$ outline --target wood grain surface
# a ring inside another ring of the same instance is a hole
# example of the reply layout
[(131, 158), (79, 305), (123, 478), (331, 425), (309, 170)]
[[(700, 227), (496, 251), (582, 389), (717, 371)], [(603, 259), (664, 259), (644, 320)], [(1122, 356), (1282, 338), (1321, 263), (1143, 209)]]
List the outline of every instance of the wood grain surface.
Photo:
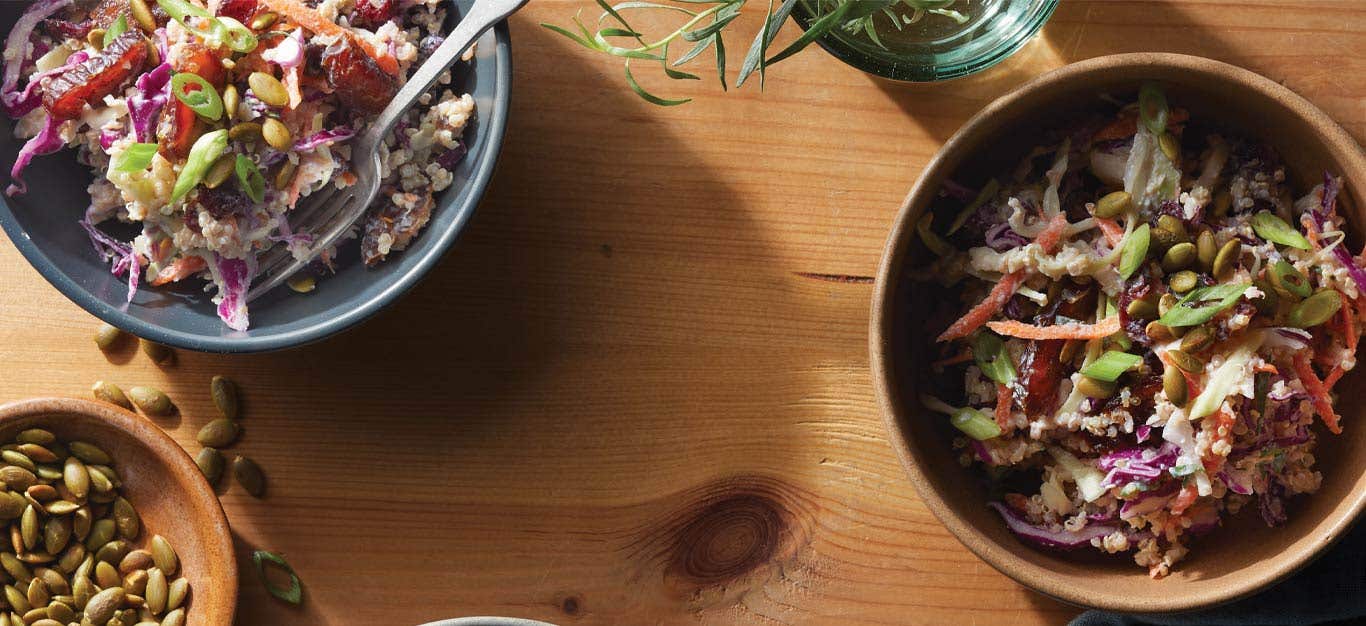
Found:
[[(52, 394), (83, 396), (94, 379), (162, 386), (183, 410), (160, 424), (193, 451), (193, 433), (213, 415), (206, 390), (212, 374), (235, 377), (247, 394), (244, 438), (235, 449), (258, 459), (270, 475), (267, 498), (256, 501), (233, 485), (223, 495), (244, 565), (238, 624), (412, 624), (464, 614), (519, 615), (565, 624), (1062, 624), (1079, 611), (1030, 592), (986, 566), (948, 534), (914, 494), (884, 435), (871, 390), (865, 346), (870, 286), (890, 219), (923, 164), (961, 123), (987, 102), (1039, 73), (1079, 59), (1124, 51), (1161, 50), (1208, 56), (1252, 69), (1288, 85), (1329, 112), (1361, 140), (1366, 130), (1366, 1), (1065, 1), (1039, 38), (993, 71), (942, 85), (899, 85), (872, 79), (815, 49), (774, 67), (764, 93), (750, 86), (723, 95), (714, 80), (648, 86), (696, 101), (670, 110), (645, 104), (626, 89), (618, 66), (536, 26), (543, 21), (563, 23), (590, 0), (537, 0), (511, 21), (516, 70), (511, 125), (494, 185), (465, 235), (432, 276), (396, 305), (355, 331), (300, 350), (244, 358), (181, 353), (174, 365), (159, 369), (129, 346), (106, 359), (89, 340), (96, 322), (49, 287), (7, 242), (0, 245), (0, 401)], [(246, 558), (257, 546), (286, 554), (306, 584), (302, 608), (286, 606), (265, 594)], [(736, 24), (736, 43), (753, 36), (760, 20), (750, 11)]]

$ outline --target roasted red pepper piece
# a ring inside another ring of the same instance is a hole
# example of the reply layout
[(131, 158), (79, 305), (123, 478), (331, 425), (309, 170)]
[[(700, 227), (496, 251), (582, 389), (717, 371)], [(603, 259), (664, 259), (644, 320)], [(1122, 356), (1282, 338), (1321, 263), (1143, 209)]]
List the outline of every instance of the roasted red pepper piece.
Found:
[(372, 28), (377, 27), (390, 20), (394, 14), (394, 0), (356, 0), (354, 12), (354, 25), (366, 28)]
[(197, 114), (186, 104), (173, 97), (168, 106), (164, 107), (158, 122), (157, 133), (159, 138), (158, 145), (158, 152), (167, 159), (174, 162), (185, 158), (200, 133), (200, 123)]
[(47, 81), (44, 87), (43, 105), (54, 119), (67, 120), (79, 117), (86, 103), (96, 103), (105, 96), (115, 92), (123, 84), (139, 72), (148, 54), (148, 50), (140, 31), (132, 30), (118, 37), (99, 54)]
[(222, 56), (216, 53), (212, 49), (195, 42), (191, 42), (184, 45), (180, 54), (171, 62), (176, 72), (188, 72), (196, 74), (210, 83), (220, 88), (224, 86), (227, 77), (225, 69), (222, 64)]
[(367, 114), (376, 114), (383, 110), (394, 97), (398, 87), (394, 78), (382, 70), (372, 58), (348, 40), (341, 40), (323, 52), (321, 62), (329, 84), (333, 87), (337, 96), (345, 106)]

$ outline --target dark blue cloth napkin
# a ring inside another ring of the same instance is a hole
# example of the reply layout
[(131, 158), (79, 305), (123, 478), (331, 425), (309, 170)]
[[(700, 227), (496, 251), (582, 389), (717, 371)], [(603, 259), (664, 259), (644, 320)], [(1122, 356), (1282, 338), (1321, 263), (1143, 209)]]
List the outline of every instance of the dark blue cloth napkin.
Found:
[(1088, 611), (1074, 620), (1070, 626), (1137, 626), (1150, 625), (1193, 626), (1300, 626), (1335, 623), (1366, 623), (1366, 523), (1357, 523), (1353, 530), (1327, 553), (1290, 578), (1255, 596), (1213, 609), (1188, 613), (1152, 616), (1135, 616), (1093, 611)]

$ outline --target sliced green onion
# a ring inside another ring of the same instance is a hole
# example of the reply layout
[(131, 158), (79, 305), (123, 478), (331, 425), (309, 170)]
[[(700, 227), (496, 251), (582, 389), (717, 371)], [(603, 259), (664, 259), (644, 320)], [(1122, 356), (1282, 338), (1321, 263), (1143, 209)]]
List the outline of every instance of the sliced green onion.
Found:
[[(226, 26), (206, 10), (185, 0), (157, 0), (157, 4), (173, 19), (177, 21), (185, 28), (207, 42), (214, 43), (223, 40)], [(201, 20), (207, 23), (207, 27), (200, 27), (197, 22)]]
[(1082, 461), (1069, 452), (1056, 446), (1050, 446), (1046, 449), (1053, 456), (1059, 467), (1068, 473), (1077, 486), (1080, 493), (1087, 502), (1095, 501), (1105, 494), (1108, 490), (1104, 485), (1105, 474), (1096, 467)]
[(1304, 236), (1279, 217), (1269, 211), (1263, 210), (1255, 214), (1251, 219), (1251, 225), (1258, 236), (1267, 241), (1303, 250), (1311, 249), (1310, 242)]
[(1008, 385), (1016, 379), (1017, 373), (1009, 353), (1003, 341), (996, 334), (983, 330), (972, 337), (972, 348), (974, 360), (983, 373), (995, 382)]
[(255, 34), (238, 20), (225, 16), (220, 16), (216, 18), (223, 27), (224, 41), (230, 49), (242, 53), (252, 52), (258, 45), (258, 40)]
[(145, 170), (151, 163), (157, 151), (158, 145), (154, 143), (134, 143), (126, 148), (120, 155), (118, 161), (114, 164), (113, 169), (120, 172), (135, 172)]
[(1171, 327), (1193, 326), (1203, 323), (1236, 303), (1251, 285), (1246, 283), (1224, 284), (1194, 289), (1174, 305), (1158, 321), (1162, 324)]
[(988, 417), (980, 411), (970, 408), (963, 408), (957, 410), (950, 418), (950, 422), (953, 426), (977, 441), (992, 439), (1001, 435), (1001, 430), (994, 420)]
[(936, 255), (941, 257), (951, 255), (954, 251), (953, 247), (933, 232), (931, 226), (933, 219), (933, 214), (927, 211), (917, 222), (916, 227), (916, 232), (929, 250)]
[(1111, 350), (1106, 352), (1081, 370), (1081, 374), (1089, 378), (1110, 382), (1114, 382), (1125, 372), (1133, 368), (1143, 361), (1143, 357), (1125, 352)]
[(1142, 85), (1139, 92), (1139, 114), (1141, 122), (1153, 135), (1158, 136), (1165, 132), (1168, 120), (1168, 106), (1163, 90), (1155, 83), (1149, 82)]
[(996, 196), (999, 190), (1000, 186), (996, 179), (992, 178), (986, 183), (972, 202), (967, 205), (958, 213), (947, 232), (948, 235), (952, 235), (959, 230), (974, 213), (986, 202)]
[(1125, 238), (1121, 253), (1119, 271), (1121, 278), (1126, 280), (1140, 267), (1146, 256), (1150, 244), (1151, 234), (1151, 227), (1145, 223), (1138, 227)]
[(1197, 467), (1195, 464), (1191, 464), (1180, 464), (1168, 469), (1171, 475), (1178, 478), (1187, 476), (1192, 474), (1196, 471)]
[(118, 19), (109, 27), (104, 36), (103, 41), (103, 47), (109, 47), (115, 39), (127, 31), (128, 25), (126, 15), (120, 15)]
[(201, 182), (208, 170), (219, 157), (226, 151), (228, 142), (227, 129), (221, 129), (204, 134), (198, 138), (192, 147), (185, 163), (174, 185), (171, 198), (172, 202), (178, 201)]
[(236, 156), (235, 167), (236, 176), (243, 191), (256, 203), (262, 203), (264, 199), (264, 191), (265, 183), (263, 175), (258, 166), (247, 156), (240, 154)]
[[(176, 98), (191, 108), (200, 116), (211, 121), (220, 120), (224, 112), (224, 105), (222, 99), (213, 85), (203, 78), (191, 72), (179, 72), (172, 77), (171, 84), (172, 92)], [(186, 87), (192, 84), (200, 88), (195, 91), (186, 91)]]
[[(300, 580), (290, 565), (280, 556), (264, 550), (255, 550), (252, 555), (253, 561), (263, 584), (271, 595), (281, 600), (297, 605), (301, 603), (302, 590)], [(290, 581), (290, 586), (286, 588), (273, 585), (266, 572), (268, 565), (279, 569), (288, 574)]]

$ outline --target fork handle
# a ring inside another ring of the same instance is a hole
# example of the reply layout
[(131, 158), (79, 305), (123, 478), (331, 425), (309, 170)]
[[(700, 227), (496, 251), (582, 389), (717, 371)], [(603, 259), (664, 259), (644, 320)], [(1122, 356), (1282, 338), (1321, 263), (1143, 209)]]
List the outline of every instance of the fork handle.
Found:
[(429, 90), (443, 73), (488, 29), (505, 19), (529, 0), (476, 0), (439, 47), (417, 70), (397, 92), (389, 104), (373, 122), (364, 138), (369, 146), (377, 146), (392, 132), (405, 112), (413, 106), (421, 95)]

